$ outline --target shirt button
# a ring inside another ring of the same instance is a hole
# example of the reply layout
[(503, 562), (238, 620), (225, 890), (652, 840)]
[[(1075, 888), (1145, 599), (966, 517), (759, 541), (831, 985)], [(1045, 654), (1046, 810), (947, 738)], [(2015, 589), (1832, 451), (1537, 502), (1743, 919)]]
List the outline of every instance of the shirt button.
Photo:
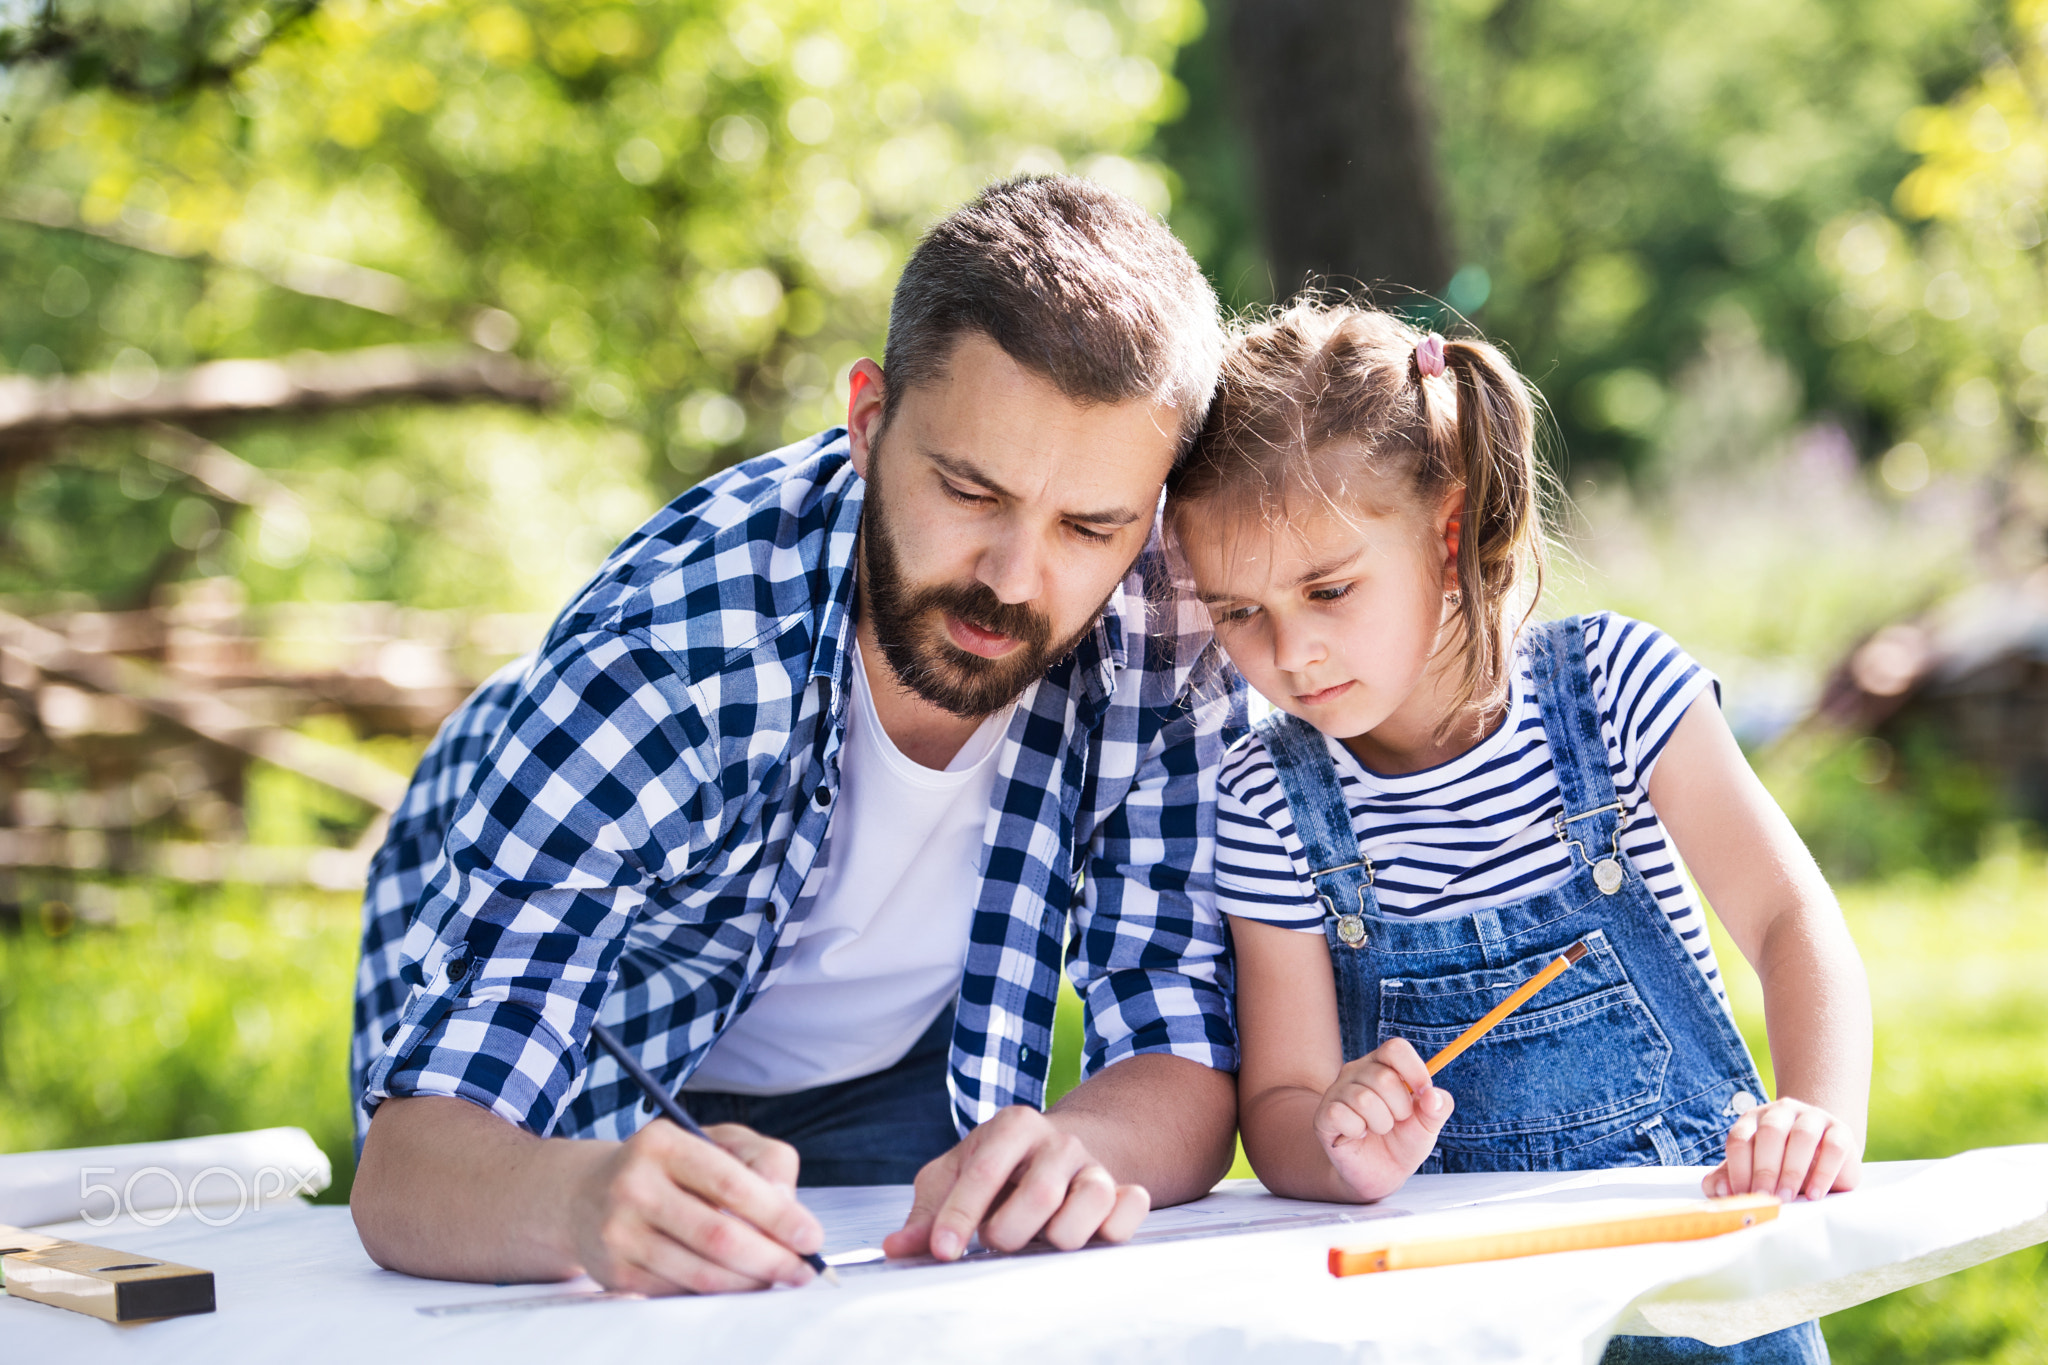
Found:
[(821, 809), (829, 807), (833, 799), (833, 792), (823, 784), (814, 789), (813, 801), (816, 806)]
[(764, 914), (768, 923), (772, 924), (776, 922), (777, 916), (777, 910), (774, 904), (771, 902), (764, 907)]
[(714, 1031), (721, 1031), (725, 1025), (726, 1017), (726, 1011), (720, 1010), (714, 1015)]
[(1020, 1047), (1019, 1052), (1019, 1059), (1020, 1063), (1028, 1062), (1031, 1054), (1029, 1047)]

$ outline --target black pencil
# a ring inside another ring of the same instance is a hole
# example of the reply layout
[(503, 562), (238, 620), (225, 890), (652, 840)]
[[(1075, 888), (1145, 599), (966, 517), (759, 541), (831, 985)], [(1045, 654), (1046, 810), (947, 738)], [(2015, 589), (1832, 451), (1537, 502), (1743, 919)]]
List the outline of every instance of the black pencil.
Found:
[[(713, 1145), (717, 1145), (671, 1094), (633, 1057), (619, 1040), (602, 1024), (592, 1023), (592, 1039), (614, 1058), (664, 1116), (690, 1134)], [(797, 1253), (818, 1275), (836, 1285), (840, 1282), (835, 1272), (817, 1253)]]

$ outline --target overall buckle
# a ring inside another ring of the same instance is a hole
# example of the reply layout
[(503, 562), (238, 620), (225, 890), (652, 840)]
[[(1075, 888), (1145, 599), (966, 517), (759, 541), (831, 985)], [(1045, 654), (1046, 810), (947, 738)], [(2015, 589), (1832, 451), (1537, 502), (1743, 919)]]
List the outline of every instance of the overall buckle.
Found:
[[(1368, 938), (1364, 914), (1364, 888), (1359, 889), (1360, 910), (1356, 912), (1339, 914), (1328, 894), (1319, 892), (1318, 899), (1324, 907), (1327, 917), (1335, 917), (1337, 935), (1340, 941), (1354, 950), (1366, 948)], [(1313, 872), (1311, 877), (1319, 884), (1323, 877), (1339, 872), (1364, 867), (1368, 886), (1374, 883), (1375, 871), (1370, 858), (1362, 858), (1353, 862)]]
[[(1618, 892), (1624, 882), (1624, 872), (1620, 861), (1619, 834), (1629, 815), (1629, 809), (1623, 802), (1617, 801), (1576, 815), (1565, 815), (1561, 810), (1553, 819), (1553, 831), (1558, 841), (1569, 849), (1577, 849), (1580, 856), (1592, 866), (1596, 886), (1603, 895), (1611, 896)], [(1569, 837), (1567, 826), (1578, 821), (1594, 817), (1607, 812), (1617, 812), (1609, 854), (1595, 863), (1580, 841)]]

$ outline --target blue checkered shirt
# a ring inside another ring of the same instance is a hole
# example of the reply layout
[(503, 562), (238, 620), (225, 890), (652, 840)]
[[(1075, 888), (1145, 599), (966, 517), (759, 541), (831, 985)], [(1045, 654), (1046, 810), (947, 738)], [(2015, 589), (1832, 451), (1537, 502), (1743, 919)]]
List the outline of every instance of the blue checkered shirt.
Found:
[[(449, 719), (425, 755), (369, 873), (352, 1058), (363, 1123), (385, 1096), (460, 1095), (539, 1135), (625, 1137), (645, 1120), (638, 1093), (610, 1057), (586, 1047), (593, 1018), (605, 1021), (673, 1092), (759, 991), (772, 989), (809, 905), (803, 892), (827, 838), (850, 690), (854, 550), (865, 489), (836, 430), (727, 470), (682, 495), (626, 540), (555, 623), (539, 652), (492, 677)], [(1022, 696), (1002, 743), (951, 1047), (948, 1088), (962, 1133), (1011, 1103), (1042, 1105), (1062, 957), (1085, 1007), (1084, 1072), (1138, 1053), (1167, 1053), (1229, 1071), (1237, 1065), (1225, 943), (1211, 885), (1216, 774), (1223, 749), (1244, 730), (1244, 690), (1211, 641), (1206, 613), (1170, 575), (1155, 536), (1089, 636)]]

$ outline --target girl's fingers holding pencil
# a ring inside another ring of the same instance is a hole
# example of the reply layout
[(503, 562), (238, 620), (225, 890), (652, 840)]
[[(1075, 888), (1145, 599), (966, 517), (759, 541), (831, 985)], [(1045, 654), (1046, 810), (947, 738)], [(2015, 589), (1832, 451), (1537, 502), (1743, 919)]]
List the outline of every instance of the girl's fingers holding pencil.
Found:
[(1377, 1062), (1363, 1079), (1375, 1095), (1379, 1096), (1395, 1123), (1406, 1122), (1416, 1114), (1416, 1100), (1430, 1089), (1426, 1069), (1422, 1071), (1421, 1084), (1417, 1085), (1385, 1062)]
[(1322, 1141), (1330, 1144), (1353, 1141), (1364, 1136), (1370, 1131), (1366, 1119), (1349, 1103), (1341, 1099), (1326, 1097), (1325, 1103), (1319, 1108), (1314, 1127)]
[(1419, 1095), (1416, 1102), (1418, 1119), (1433, 1137), (1447, 1121), (1454, 1107), (1453, 1097), (1448, 1091), (1432, 1085), (1427, 1092)]
[(1388, 1041), (1370, 1055), (1397, 1074), (1408, 1091), (1419, 1096), (1434, 1085), (1426, 1063), (1408, 1039), (1397, 1037)]
[[(1344, 1073), (1326, 1096), (1327, 1103), (1338, 1111), (1330, 1114), (1331, 1121), (1343, 1127), (1345, 1137), (1361, 1137), (1344, 1118), (1342, 1111), (1349, 1111), (1370, 1133), (1383, 1136), (1406, 1116), (1409, 1104), (1405, 1089), (1383, 1067), (1360, 1075)], [(1389, 1094), (1387, 1088), (1390, 1081), (1398, 1095)]]

